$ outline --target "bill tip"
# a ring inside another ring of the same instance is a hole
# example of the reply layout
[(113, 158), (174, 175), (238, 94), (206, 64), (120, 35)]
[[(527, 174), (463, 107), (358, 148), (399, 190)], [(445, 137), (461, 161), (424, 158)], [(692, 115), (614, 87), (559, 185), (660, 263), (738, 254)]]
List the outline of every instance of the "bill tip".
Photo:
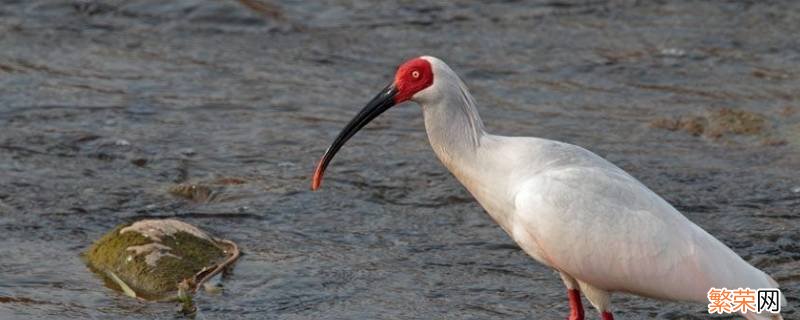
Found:
[(320, 188), (322, 180), (322, 171), (319, 164), (318, 164), (317, 169), (316, 169), (312, 178), (311, 190), (314, 191), (318, 190)]

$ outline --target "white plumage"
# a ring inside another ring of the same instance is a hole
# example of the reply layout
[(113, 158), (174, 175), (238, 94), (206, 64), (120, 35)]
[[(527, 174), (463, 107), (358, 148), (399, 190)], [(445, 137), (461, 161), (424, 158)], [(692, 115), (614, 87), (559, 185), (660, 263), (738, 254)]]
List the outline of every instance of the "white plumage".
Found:
[[(431, 63), (435, 77), (433, 85), (411, 97), (423, 106), (427, 133), (434, 151), (443, 163), (480, 203), (494, 220), (534, 259), (559, 271), (568, 287), (574, 287), (575, 281), (600, 313), (609, 310), (609, 293), (616, 291), (628, 292), (647, 297), (708, 303), (707, 293), (710, 288), (776, 288), (778, 284), (763, 272), (750, 265), (725, 245), (686, 218), (659, 196), (621, 169), (586, 149), (570, 144), (537, 138), (496, 136), (485, 132), (470, 94), (455, 73), (441, 60), (431, 57), (422, 57)], [(750, 313), (745, 316), (750, 319), (769, 319), (767, 312), (763, 317)]]
[[(319, 188), (325, 168), (344, 143), (370, 121), (395, 104), (410, 100), (422, 105), (427, 134), (434, 152), (442, 162), (478, 201), (494, 220), (534, 259), (558, 271), (567, 288), (571, 311), (569, 320), (578, 320), (584, 317), (580, 296), (582, 291), (605, 320), (613, 319), (610, 309), (610, 293), (620, 291), (654, 298), (708, 303), (708, 289), (777, 288), (778, 284), (767, 275), (749, 264), (718, 240), (687, 219), (668, 203), (634, 178), (608, 161), (578, 146), (540, 138), (508, 137), (487, 134), (476, 110), (474, 100), (460, 78), (442, 60), (427, 56), (410, 60), (399, 68), (394, 81), (372, 100), (342, 131), (317, 165), (311, 189)], [(781, 319), (780, 314), (758, 313), (743, 314), (749, 319)]]

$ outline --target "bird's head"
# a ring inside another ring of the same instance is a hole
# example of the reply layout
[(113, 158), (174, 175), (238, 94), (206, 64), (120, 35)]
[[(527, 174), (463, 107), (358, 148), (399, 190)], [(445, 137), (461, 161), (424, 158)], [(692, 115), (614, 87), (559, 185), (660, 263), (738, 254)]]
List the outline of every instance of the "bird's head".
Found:
[(435, 74), (434, 69), (439, 65), (445, 65), (438, 59), (427, 55), (409, 60), (398, 67), (393, 81), (376, 95), (345, 127), (326, 151), (317, 164), (312, 181), (312, 191), (320, 187), (325, 169), (338, 151), (353, 135), (375, 118), (393, 106), (406, 101), (415, 101), (424, 100), (431, 90), (435, 81)]

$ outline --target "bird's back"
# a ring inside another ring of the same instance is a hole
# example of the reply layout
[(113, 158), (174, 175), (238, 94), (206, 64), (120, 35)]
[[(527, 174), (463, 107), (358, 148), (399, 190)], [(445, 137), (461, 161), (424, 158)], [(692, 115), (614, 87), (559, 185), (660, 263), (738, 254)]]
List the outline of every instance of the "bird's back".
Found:
[(572, 145), (543, 139), (495, 137), (505, 149), (494, 152), (515, 163), (508, 182), (513, 185), (505, 192), (510, 192), (514, 200), (513, 225), (522, 226), (523, 230), (507, 230), (525, 248), (522, 242), (535, 242), (545, 263), (580, 280), (609, 291), (623, 291), (651, 297), (678, 300), (706, 301), (706, 294), (710, 287), (742, 288), (773, 288), (778, 286), (769, 276), (750, 265), (725, 245), (690, 221), (664, 200), (627, 173), (604, 159), (582, 148)]

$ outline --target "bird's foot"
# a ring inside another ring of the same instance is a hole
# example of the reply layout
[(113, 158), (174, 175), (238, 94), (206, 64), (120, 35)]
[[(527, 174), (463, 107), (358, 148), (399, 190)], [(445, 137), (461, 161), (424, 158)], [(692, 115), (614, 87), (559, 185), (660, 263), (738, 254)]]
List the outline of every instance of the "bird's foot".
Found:
[(584, 320), (584, 311), (581, 300), (580, 295), (580, 291), (576, 289), (568, 289), (568, 296), (570, 308), (570, 312), (569, 316), (566, 320)]
[(613, 314), (609, 311), (605, 311), (601, 313), (601, 319), (604, 320), (614, 320)]

